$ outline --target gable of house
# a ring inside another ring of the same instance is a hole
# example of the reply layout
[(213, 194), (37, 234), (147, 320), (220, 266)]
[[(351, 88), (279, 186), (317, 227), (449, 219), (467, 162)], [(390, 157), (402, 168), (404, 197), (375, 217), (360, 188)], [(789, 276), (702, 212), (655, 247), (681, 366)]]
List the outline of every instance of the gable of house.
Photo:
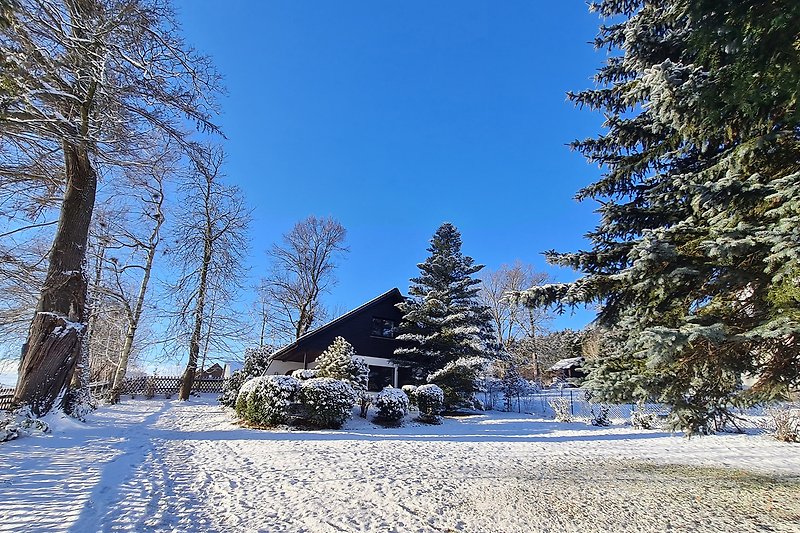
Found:
[(390, 361), (399, 343), (394, 337), (396, 328), (402, 319), (402, 314), (396, 305), (405, 299), (397, 288), (393, 288), (370, 301), (347, 313), (307, 333), (289, 345), (275, 352), (271, 357), (272, 361), (268, 370), (269, 374), (285, 374), (297, 369), (313, 368), (316, 358), (339, 336), (345, 338), (354, 348), (357, 355), (365, 360), (370, 367), (370, 389), (380, 389), (384, 385), (401, 385), (410, 380), (410, 374), (407, 369), (399, 368)]

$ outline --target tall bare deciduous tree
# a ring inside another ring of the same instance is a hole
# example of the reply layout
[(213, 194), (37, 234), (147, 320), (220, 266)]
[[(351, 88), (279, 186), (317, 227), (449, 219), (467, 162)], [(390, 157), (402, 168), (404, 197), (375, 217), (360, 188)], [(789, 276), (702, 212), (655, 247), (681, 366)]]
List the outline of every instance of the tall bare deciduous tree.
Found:
[(523, 264), (520, 260), (511, 265), (503, 264), (496, 270), (483, 272), (482, 280), (479, 295), (482, 304), (488, 307), (491, 313), (499, 343), (508, 350), (510, 345), (526, 337), (532, 337), (543, 332), (552, 319), (552, 315), (548, 311), (540, 309), (533, 310), (518, 304), (511, 300), (508, 295), (509, 291), (518, 291), (550, 282), (551, 278), (547, 273), (535, 271), (532, 265)]
[(224, 184), (221, 169), (225, 158), (220, 148), (205, 150), (203, 157), (195, 157), (194, 162), (196, 172), (184, 188), (183, 208), (177, 220), (173, 258), (181, 268), (181, 276), (172, 289), (180, 304), (174, 316), (174, 329), (179, 340), (188, 339), (188, 361), (182, 378), (179, 399), (188, 400), (198, 366), (198, 359), (204, 343), (203, 336), (226, 336), (218, 329), (226, 324), (230, 326), (231, 320), (223, 320), (239, 312), (231, 307), (236, 300), (245, 272), (243, 261), (248, 247), (247, 231), (251, 217), (242, 193), (237, 187)]
[(154, 137), (165, 135), (187, 148), (185, 123), (189, 120), (206, 130), (217, 131), (211, 120), (216, 111), (211, 97), (217, 90), (218, 77), (207, 59), (191, 51), (180, 39), (169, 2), (162, 0), (16, 0), (9, 24), (0, 27), (0, 54), (4, 62), (3, 109), (0, 120), (1, 186), (42, 190), (48, 199), (57, 198), (59, 214), (45, 279), (21, 358), (14, 402), (29, 404), (38, 415), (48, 411), (70, 382), (87, 322), (86, 303), (87, 281), (84, 269), (88, 233), (95, 202), (99, 169), (132, 164)]
[(305, 334), (325, 314), (319, 298), (336, 283), (335, 270), (338, 260), (349, 251), (345, 244), (346, 229), (332, 217), (322, 218), (310, 216), (295, 225), (283, 238), (281, 244), (275, 244), (268, 252), (272, 265), (271, 275), (261, 282), (266, 300), (273, 309), (273, 320), (284, 341), (291, 341)]

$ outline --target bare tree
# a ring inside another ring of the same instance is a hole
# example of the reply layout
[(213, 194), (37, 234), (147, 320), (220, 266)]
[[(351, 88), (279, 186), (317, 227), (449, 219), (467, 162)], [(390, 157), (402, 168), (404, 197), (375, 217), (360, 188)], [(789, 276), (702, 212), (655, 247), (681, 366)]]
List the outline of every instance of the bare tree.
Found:
[(245, 273), (243, 263), (247, 248), (247, 231), (251, 217), (241, 192), (237, 187), (223, 184), (221, 170), (225, 158), (220, 148), (212, 148), (194, 159), (195, 173), (184, 189), (186, 195), (175, 231), (175, 246), (172, 257), (181, 267), (181, 274), (172, 291), (178, 297), (179, 307), (174, 315), (174, 326), (179, 340), (188, 335), (188, 359), (182, 380), (179, 399), (188, 400), (196, 373), (204, 332), (207, 338), (227, 336), (218, 329), (230, 321), (223, 320), (223, 315), (231, 316), (237, 312), (231, 310)]
[(543, 333), (552, 318), (552, 314), (544, 310), (531, 310), (512, 301), (508, 296), (508, 291), (518, 291), (550, 282), (551, 278), (547, 273), (535, 271), (532, 265), (527, 265), (518, 260), (513, 265), (502, 264), (496, 271), (485, 270), (482, 277), (481, 290), (479, 294), (482, 303), (490, 309), (499, 343), (508, 349), (509, 345), (526, 337), (531, 337)]
[[(111, 261), (110, 266), (113, 276), (113, 288), (111, 294), (115, 296), (123, 307), (127, 321), (125, 341), (121, 350), (111, 389), (111, 401), (118, 401), (140, 323), (158, 246), (161, 240), (161, 229), (165, 220), (164, 209), (164, 184), (169, 171), (157, 165), (150, 176), (134, 176), (132, 180), (133, 189), (140, 191), (139, 199), (143, 208), (141, 214), (142, 222), (149, 225), (150, 229), (146, 237), (142, 238), (133, 231), (125, 229), (119, 245), (132, 249), (136, 253), (138, 261), (122, 264), (118, 261)], [(134, 294), (128, 291), (124, 279), (128, 271), (138, 272), (140, 276), (138, 287)]]
[[(210, 118), (217, 111), (209, 96), (215, 93), (218, 79), (208, 60), (188, 49), (179, 37), (171, 7), (163, 0), (16, 0), (9, 25), (0, 25), (0, 55), (3, 59), (4, 85), (11, 86), (0, 117), (0, 148), (3, 152), (0, 187), (33, 188), (58, 199), (59, 215), (39, 300), (22, 353), (14, 402), (29, 404), (37, 415), (49, 411), (70, 380), (86, 328), (87, 279), (84, 270), (88, 234), (96, 197), (99, 169), (133, 163), (155, 132), (172, 138), (187, 148), (185, 125), (188, 120), (209, 131), (217, 131)], [(61, 172), (48, 173), (59, 157)], [(49, 162), (48, 169), (40, 161)]]
[(345, 244), (346, 230), (340, 223), (332, 218), (320, 218), (310, 216), (296, 224), (289, 232), (283, 235), (282, 243), (273, 245), (268, 254), (272, 262), (271, 274), (261, 282), (268, 301), (272, 307), (274, 321), (284, 340), (290, 341), (300, 337), (324, 316), (324, 311), (319, 297), (332, 287), (336, 280), (334, 271), (338, 260), (349, 251)]

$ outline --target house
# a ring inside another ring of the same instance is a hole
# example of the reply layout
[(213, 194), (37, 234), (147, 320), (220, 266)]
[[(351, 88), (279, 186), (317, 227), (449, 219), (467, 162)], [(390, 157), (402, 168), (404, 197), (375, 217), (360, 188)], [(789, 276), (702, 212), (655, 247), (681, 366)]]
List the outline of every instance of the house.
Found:
[(548, 371), (552, 376), (554, 381), (560, 381), (572, 379), (579, 379), (585, 377), (586, 373), (582, 369), (583, 364), (585, 361), (584, 357), (573, 357), (571, 358), (561, 359), (549, 368)]
[(397, 366), (390, 361), (399, 342), (395, 338), (396, 329), (403, 315), (396, 305), (405, 299), (397, 288), (393, 288), (353, 310), (303, 335), (292, 343), (273, 353), (267, 374), (288, 374), (299, 369), (313, 369), (316, 358), (340, 335), (354, 347), (355, 353), (369, 365), (369, 380), (368, 387), (370, 391), (377, 391), (388, 385), (397, 387), (412, 382), (410, 369)]
[(196, 373), (195, 379), (223, 379), (224, 374), (224, 370), (217, 362), (213, 365)]

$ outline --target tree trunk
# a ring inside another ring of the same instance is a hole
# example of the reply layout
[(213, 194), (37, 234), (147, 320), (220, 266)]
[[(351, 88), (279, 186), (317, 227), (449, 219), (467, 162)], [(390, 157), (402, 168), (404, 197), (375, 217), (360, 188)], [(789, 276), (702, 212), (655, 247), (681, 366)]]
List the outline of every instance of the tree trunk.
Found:
[(115, 372), (110, 396), (112, 403), (118, 402), (126, 374), (132, 347), (141, 317), (144, 303), (159, 240), (159, 232), (164, 219), (161, 213), (160, 203), (156, 218), (156, 223), (150, 236), (148, 252), (143, 275), (134, 308), (130, 314), (125, 340), (118, 364)]
[(183, 401), (188, 400), (194, 382), (200, 348), (200, 341), (202, 329), (205, 299), (207, 290), (207, 282), (208, 270), (211, 262), (212, 250), (211, 233), (210, 220), (207, 220), (205, 238), (203, 262), (201, 266), (198, 294), (194, 316), (194, 327), (189, 348), (189, 359), (184, 373), (182, 377), (179, 399)]
[(85, 327), (87, 280), (83, 271), (89, 228), (95, 201), (97, 177), (89, 159), (86, 145), (64, 142), (66, 188), (45, 281), (27, 339), (23, 347), (14, 399), (14, 404), (28, 404), (36, 415), (42, 415), (51, 410), (56, 400), (68, 386), (81, 350), (81, 342)]

